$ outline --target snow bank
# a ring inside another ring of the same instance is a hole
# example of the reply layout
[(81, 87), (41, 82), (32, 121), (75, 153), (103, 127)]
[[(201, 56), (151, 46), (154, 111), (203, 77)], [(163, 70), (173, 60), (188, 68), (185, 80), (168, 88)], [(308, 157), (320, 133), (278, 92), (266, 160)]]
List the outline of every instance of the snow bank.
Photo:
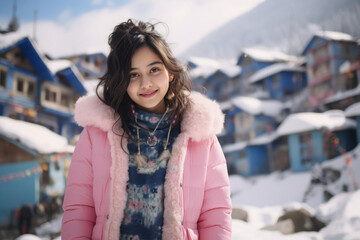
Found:
[(0, 134), (4, 136), (13, 140), (18, 141), (25, 146), (38, 152), (42, 154), (56, 153), (67, 152), (72, 152), (73, 148), (69, 146), (66, 138), (55, 133), (43, 126), (31, 123), (13, 119), (6, 117), (0, 116)]

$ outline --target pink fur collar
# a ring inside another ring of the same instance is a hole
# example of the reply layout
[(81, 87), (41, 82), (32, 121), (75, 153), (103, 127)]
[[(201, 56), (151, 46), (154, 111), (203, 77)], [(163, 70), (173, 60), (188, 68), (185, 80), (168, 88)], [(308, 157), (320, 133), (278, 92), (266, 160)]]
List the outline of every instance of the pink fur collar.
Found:
[[(192, 103), (185, 112), (181, 126), (181, 131), (187, 135), (195, 141), (200, 141), (215, 134), (219, 134), (223, 127), (224, 117), (218, 104), (214, 101), (209, 99), (200, 93), (192, 92), (190, 96)], [(114, 115), (113, 109), (100, 101), (96, 95), (80, 97), (75, 106), (75, 119), (78, 124), (83, 127), (90, 126), (95, 126), (107, 132), (111, 129), (119, 115)]]

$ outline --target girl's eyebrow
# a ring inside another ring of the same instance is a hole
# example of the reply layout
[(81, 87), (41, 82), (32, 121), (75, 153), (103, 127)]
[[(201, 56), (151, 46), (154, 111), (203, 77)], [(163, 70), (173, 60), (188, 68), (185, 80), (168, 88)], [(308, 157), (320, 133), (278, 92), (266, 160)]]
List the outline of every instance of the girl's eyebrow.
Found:
[[(146, 66), (148, 67), (158, 64), (162, 64), (160, 65), (164, 64), (160, 61), (155, 61), (151, 63)], [(130, 71), (138, 69), (136, 67), (135, 68), (131, 68)]]

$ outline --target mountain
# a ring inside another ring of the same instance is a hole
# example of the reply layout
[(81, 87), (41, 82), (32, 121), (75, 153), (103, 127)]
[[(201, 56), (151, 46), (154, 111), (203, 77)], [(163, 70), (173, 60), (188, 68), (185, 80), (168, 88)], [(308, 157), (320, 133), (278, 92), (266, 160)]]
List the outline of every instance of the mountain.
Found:
[(184, 58), (191, 56), (214, 58), (232, 59), (238, 57), (242, 49), (248, 47), (272, 48), (293, 54), (300, 54), (307, 43), (315, 32), (321, 30), (327, 30), (343, 32), (350, 34), (357, 38), (360, 38), (360, 0), (266, 0), (250, 11), (237, 17), (206, 36), (187, 50), (182, 54)]

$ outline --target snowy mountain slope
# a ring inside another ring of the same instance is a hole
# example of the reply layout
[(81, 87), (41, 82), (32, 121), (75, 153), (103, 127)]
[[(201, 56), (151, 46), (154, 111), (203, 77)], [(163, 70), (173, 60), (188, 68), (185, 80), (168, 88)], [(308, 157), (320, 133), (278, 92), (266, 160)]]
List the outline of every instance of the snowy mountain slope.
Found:
[(183, 57), (193, 56), (197, 56), (213, 58), (236, 58), (244, 47), (258, 47), (275, 48), (279, 50), (295, 54), (299, 54), (316, 31), (323, 30), (328, 30), (344, 32), (352, 35), (358, 39), (360, 36), (360, 28), (357, 26), (360, 21), (360, 1), (356, 0), (292, 0), (267, 0), (249, 12), (239, 16), (208, 35), (183, 53)]

